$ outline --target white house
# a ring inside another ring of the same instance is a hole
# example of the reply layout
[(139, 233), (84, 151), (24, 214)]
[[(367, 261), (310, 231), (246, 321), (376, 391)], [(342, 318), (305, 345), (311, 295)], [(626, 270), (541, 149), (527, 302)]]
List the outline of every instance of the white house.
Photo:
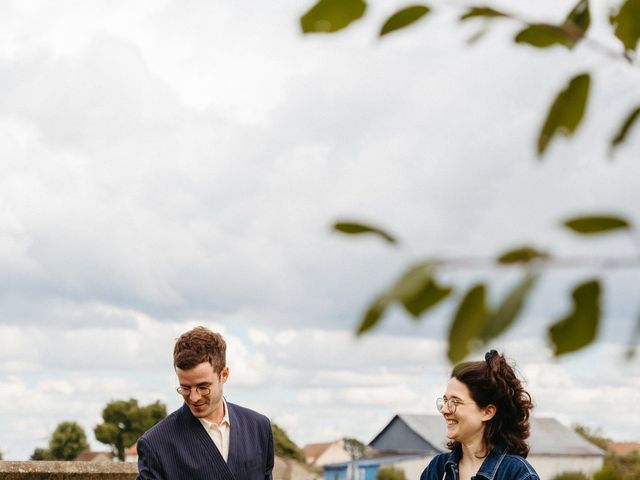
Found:
[(344, 440), (342, 439), (333, 442), (309, 444), (305, 445), (302, 449), (308, 464), (320, 466), (333, 463), (346, 462), (351, 460), (351, 455), (344, 449)]
[(125, 449), (125, 462), (137, 462), (138, 458), (137, 451), (137, 442)]

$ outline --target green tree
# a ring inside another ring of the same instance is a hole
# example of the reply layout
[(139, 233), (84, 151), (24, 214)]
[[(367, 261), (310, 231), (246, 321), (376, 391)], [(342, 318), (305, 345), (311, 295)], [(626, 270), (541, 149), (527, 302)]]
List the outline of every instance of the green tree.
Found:
[(300, 462), (305, 463), (306, 459), (301, 449), (292, 441), (284, 430), (272, 421), (271, 426), (273, 434), (275, 455), (280, 457), (289, 458)]
[(603, 468), (594, 475), (593, 480), (636, 480), (640, 478), (640, 455), (638, 452), (634, 452), (623, 456), (615, 455), (608, 455), (605, 459)]
[(401, 469), (396, 468), (392, 466), (386, 466), (379, 469), (376, 474), (376, 480), (406, 480), (405, 472)]
[(593, 429), (587, 426), (579, 424), (575, 424), (573, 427), (574, 431), (592, 443), (604, 450), (607, 450), (607, 446), (612, 440), (603, 436), (601, 429)]
[(35, 461), (42, 461), (53, 460), (53, 458), (49, 450), (48, 449), (40, 448), (35, 448), (34, 452), (33, 453), (30, 458), (30, 460)]
[(356, 438), (343, 438), (345, 450), (349, 453), (352, 459), (358, 459), (364, 456), (367, 446)]
[(619, 480), (614, 471), (613, 467), (605, 462), (602, 469), (596, 472), (593, 476), (593, 480)]
[(89, 447), (84, 429), (78, 423), (71, 421), (60, 422), (50, 437), (48, 449), (36, 448), (31, 456), (31, 460), (72, 460), (81, 452), (89, 449)]
[[(609, 259), (558, 257), (532, 245), (524, 245), (504, 252), (493, 258), (435, 258), (413, 264), (385, 289), (377, 295), (366, 309), (356, 330), (359, 336), (377, 326), (391, 305), (401, 306), (411, 317), (418, 318), (454, 295), (455, 285), (441, 283), (441, 271), (449, 266), (472, 269), (482, 265), (519, 268), (522, 276), (496, 304), (490, 304), (489, 284), (480, 282), (457, 294), (455, 313), (450, 320), (448, 358), (453, 363), (459, 362), (475, 349), (484, 348), (488, 342), (508, 330), (520, 315), (536, 284), (537, 277), (547, 269), (594, 265), (598, 268), (639, 267), (638, 259), (623, 257)], [(578, 0), (561, 23), (540, 23), (488, 6), (464, 6), (447, 4), (446, 8), (460, 8), (460, 23), (483, 19), (486, 28), (495, 21), (511, 21), (522, 25), (513, 40), (517, 45), (543, 49), (554, 46), (571, 50), (579, 43), (598, 55), (602, 53), (632, 67), (638, 66), (637, 51), (640, 35), (640, 0), (624, 0), (609, 12), (610, 38), (608, 44), (590, 37), (591, 13), (588, 0)], [(602, 296), (601, 278), (585, 278), (571, 288), (571, 308), (548, 328), (547, 339), (556, 356), (580, 350), (594, 341), (600, 328)], [(541, 159), (550, 145), (558, 136), (570, 137), (580, 128), (591, 93), (591, 72), (585, 71), (568, 80), (551, 102), (538, 134), (536, 150)], [(344, 29), (364, 16), (368, 7), (366, 0), (319, 0), (299, 19), (303, 34), (330, 33)], [(627, 233), (635, 244), (639, 242), (633, 225), (624, 218), (596, 213), (563, 220), (564, 227), (576, 235), (587, 236), (621, 231)], [(382, 21), (378, 36), (383, 37), (423, 20), (435, 12), (433, 6), (419, 3), (399, 10)], [(391, 245), (397, 245), (396, 235), (377, 227), (346, 219), (334, 224), (335, 230), (351, 235), (375, 234)], [(640, 105), (630, 105), (627, 114), (614, 125), (609, 143), (611, 153), (624, 141), (640, 117)], [(628, 332), (629, 344), (628, 357), (633, 356), (640, 334), (640, 319), (634, 330)]]
[(124, 461), (125, 449), (134, 444), (144, 432), (166, 417), (166, 406), (158, 401), (145, 406), (139, 406), (137, 400), (132, 398), (128, 400), (118, 400), (109, 402), (102, 412), (103, 423), (96, 426), (94, 432), (96, 439), (102, 443), (109, 444), (120, 460)]

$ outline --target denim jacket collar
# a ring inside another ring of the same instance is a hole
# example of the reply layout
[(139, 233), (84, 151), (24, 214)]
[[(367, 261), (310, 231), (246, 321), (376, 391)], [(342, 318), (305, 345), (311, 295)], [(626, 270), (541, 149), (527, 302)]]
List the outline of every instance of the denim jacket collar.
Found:
[[(504, 445), (497, 445), (485, 459), (474, 478), (481, 477), (488, 480), (493, 480), (502, 461), (508, 452), (508, 448)], [(461, 447), (458, 445), (449, 455), (445, 465), (445, 471), (449, 469), (453, 472), (453, 478), (458, 480), (458, 467), (461, 456)]]

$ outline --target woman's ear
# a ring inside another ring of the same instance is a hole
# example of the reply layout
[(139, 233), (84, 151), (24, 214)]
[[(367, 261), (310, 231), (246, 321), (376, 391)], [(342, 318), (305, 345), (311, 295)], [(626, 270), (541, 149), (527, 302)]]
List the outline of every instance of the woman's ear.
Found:
[(483, 416), (482, 421), (487, 421), (494, 417), (496, 413), (497, 409), (496, 409), (495, 405), (491, 404), (483, 408)]

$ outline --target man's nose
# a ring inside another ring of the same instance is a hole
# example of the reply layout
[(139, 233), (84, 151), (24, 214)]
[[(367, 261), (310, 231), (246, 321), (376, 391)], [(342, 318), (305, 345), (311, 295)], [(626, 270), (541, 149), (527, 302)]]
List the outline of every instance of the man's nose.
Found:
[[(191, 389), (189, 393), (189, 400), (191, 401), (195, 401), (202, 397), (198, 392), (197, 389)], [(195, 396), (195, 400), (194, 398)]]

